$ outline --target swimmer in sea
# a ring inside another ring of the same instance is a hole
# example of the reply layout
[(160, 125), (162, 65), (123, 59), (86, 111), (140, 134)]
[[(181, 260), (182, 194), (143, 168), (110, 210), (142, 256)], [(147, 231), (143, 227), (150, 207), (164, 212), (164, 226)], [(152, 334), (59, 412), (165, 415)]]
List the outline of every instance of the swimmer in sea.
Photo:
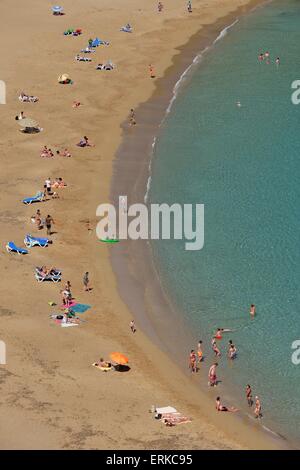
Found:
[(270, 64), (270, 54), (267, 50), (264, 55), (265, 59), (266, 59), (266, 63), (269, 64)]
[(251, 304), (250, 309), (250, 314), (252, 318), (256, 315), (256, 308), (254, 304)]
[(217, 397), (216, 400), (216, 409), (217, 411), (230, 412), (237, 412), (238, 410), (237, 408), (233, 407), (231, 407), (229, 408), (221, 404), (220, 397)]
[(264, 54), (262, 53), (260, 54), (259, 54), (258, 58), (259, 62), (263, 62), (264, 60)]
[(242, 106), (240, 101), (237, 101), (236, 103), (237, 107), (241, 107)]
[(278, 56), (275, 61), (276, 65), (279, 66), (280, 64), (280, 59)]

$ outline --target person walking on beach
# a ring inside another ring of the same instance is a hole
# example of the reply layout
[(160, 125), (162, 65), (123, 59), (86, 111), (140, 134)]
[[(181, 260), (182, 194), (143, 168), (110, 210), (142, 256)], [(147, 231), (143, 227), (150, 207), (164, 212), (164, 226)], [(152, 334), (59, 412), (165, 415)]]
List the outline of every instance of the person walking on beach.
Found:
[(216, 340), (215, 337), (213, 337), (211, 343), (212, 349), (216, 356), (220, 357), (221, 355), (221, 353), (218, 347), (217, 346)]
[(221, 404), (221, 402), (220, 397), (217, 397), (216, 400), (216, 409), (217, 411), (230, 412), (237, 412), (238, 410), (237, 408), (233, 407), (231, 407), (229, 408)]
[(130, 123), (131, 127), (132, 125), (136, 125), (136, 122), (134, 109), (131, 109), (130, 112)]
[(44, 186), (45, 190), (46, 188), (47, 195), (50, 195), (51, 193), (51, 180), (49, 176), (45, 181)]
[(158, 7), (158, 12), (162, 12), (163, 8), (163, 6), (162, 2), (159, 1), (158, 4), (157, 9)]
[(190, 14), (192, 11), (192, 5), (190, 0), (189, 0), (187, 4), (187, 9)]
[(209, 380), (208, 385), (211, 386), (217, 386), (217, 382), (216, 369), (218, 365), (218, 363), (215, 363), (210, 367), (208, 375)]
[(255, 407), (254, 414), (256, 419), (258, 419), (262, 418), (262, 409), (260, 401), (257, 395), (255, 398)]
[(254, 304), (251, 304), (250, 309), (250, 314), (253, 319), (256, 314), (256, 308)]
[(52, 234), (51, 230), (52, 224), (56, 224), (55, 223), (51, 215), (48, 214), (45, 220), (45, 223), (47, 231), (47, 235), (51, 235)]
[(202, 342), (200, 339), (197, 346), (197, 350), (198, 362), (199, 363), (203, 361), (203, 355), (202, 346)]
[(151, 79), (155, 78), (155, 75), (154, 68), (150, 63), (149, 66), (149, 70), (150, 78), (153, 78)]
[(247, 402), (249, 407), (252, 407), (253, 403), (252, 392), (251, 386), (248, 384), (247, 383), (246, 390), (246, 396)]
[(88, 292), (90, 291), (89, 284), (89, 272), (85, 272), (84, 277), (83, 275), (83, 280), (84, 290)]
[(197, 372), (197, 366), (196, 355), (194, 350), (191, 350), (191, 352), (189, 358), (189, 366), (191, 370), (192, 374), (193, 373)]
[(135, 325), (134, 320), (131, 320), (130, 324), (130, 328), (133, 334), (134, 333), (137, 331)]

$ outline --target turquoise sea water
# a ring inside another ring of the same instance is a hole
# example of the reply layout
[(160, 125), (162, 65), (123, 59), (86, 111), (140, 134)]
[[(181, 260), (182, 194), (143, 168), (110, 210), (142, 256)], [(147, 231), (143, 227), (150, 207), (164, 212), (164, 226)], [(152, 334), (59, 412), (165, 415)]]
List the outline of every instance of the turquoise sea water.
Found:
[[(299, 208), (300, 194), (300, 107), (291, 103), (291, 83), (300, 77), (300, 0), (276, 0), (241, 19), (224, 37), (205, 53), (200, 63), (182, 87), (162, 127), (156, 143), (152, 165), (152, 179), (149, 197), (150, 202), (204, 203), (205, 207), (205, 247), (199, 252), (185, 252), (182, 241), (166, 241), (152, 242), (156, 265), (167, 293), (195, 333), (195, 348), (199, 337), (204, 341), (208, 367), (213, 359), (209, 344), (212, 333), (218, 327), (227, 327), (236, 330), (223, 340), (219, 374), (222, 381), (220, 391), (230, 388), (236, 404), (243, 402), (245, 384), (250, 383), (254, 391), (261, 398), (264, 415), (263, 424), (287, 437), (300, 441), (300, 366), (291, 364), (292, 342), (300, 337), (300, 303), (298, 282), (300, 278), (299, 242), (300, 228)], [(233, 339), (238, 349), (238, 359), (230, 365), (225, 356), (228, 339)], [(258, 63), (258, 54), (268, 50), (271, 54), (271, 64)], [(249, 307), (252, 302), (257, 305), (257, 316), (254, 321), (249, 318)], [(274, 62), (278, 55), (282, 61), (278, 68)]]

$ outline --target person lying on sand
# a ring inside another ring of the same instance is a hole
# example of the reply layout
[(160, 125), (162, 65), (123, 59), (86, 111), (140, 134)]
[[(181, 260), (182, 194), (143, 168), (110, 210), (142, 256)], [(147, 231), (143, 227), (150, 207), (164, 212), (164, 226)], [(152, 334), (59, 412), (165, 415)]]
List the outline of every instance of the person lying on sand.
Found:
[(41, 151), (40, 156), (46, 158), (52, 158), (54, 155), (51, 149), (48, 149), (47, 146), (44, 146)]
[(82, 105), (81, 104), (79, 101), (74, 101), (72, 106), (73, 108), (77, 108)]
[(102, 358), (100, 358), (99, 363), (97, 365), (100, 367), (107, 368), (112, 367), (111, 363), (107, 361), (103, 361), (105, 360)]
[(233, 407), (231, 407), (229, 408), (221, 404), (220, 397), (217, 397), (216, 400), (216, 409), (217, 411), (230, 412), (237, 412), (238, 410), (237, 408)]

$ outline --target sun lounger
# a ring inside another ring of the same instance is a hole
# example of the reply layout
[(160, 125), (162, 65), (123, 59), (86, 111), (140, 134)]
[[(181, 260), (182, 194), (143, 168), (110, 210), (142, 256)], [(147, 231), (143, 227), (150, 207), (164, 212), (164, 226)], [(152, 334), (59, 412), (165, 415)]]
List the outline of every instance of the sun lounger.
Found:
[(90, 47), (93, 47), (94, 48), (99, 46), (102, 45), (108, 46), (109, 44), (109, 42), (102, 40), (98, 38), (94, 38), (96, 39), (92, 41), (90, 45)]
[(6, 246), (6, 249), (8, 253), (17, 253), (19, 255), (23, 254), (28, 254), (28, 250), (21, 248), (17, 246), (16, 246), (14, 242), (8, 242)]
[(98, 64), (96, 68), (96, 70), (107, 70), (109, 71), (114, 69), (115, 67), (115, 65), (110, 61), (109, 61), (104, 64)]
[(51, 273), (45, 274), (40, 267), (37, 267), (35, 271), (35, 278), (36, 278), (38, 282), (49, 281), (56, 283), (61, 281), (61, 273), (60, 271), (55, 269), (50, 272)]
[(122, 32), (131, 33), (132, 33), (133, 29), (132, 28), (128, 23), (126, 26), (121, 27), (120, 31)]
[(26, 235), (25, 239), (24, 237), (24, 242), (26, 246), (30, 248), (34, 246), (47, 247), (50, 242), (52, 241), (47, 238), (34, 237), (30, 235)]
[(30, 96), (25, 94), (21, 94), (19, 97), (19, 101), (23, 103), (30, 102), (34, 103), (40, 100), (39, 99), (39, 98), (35, 96)]
[(87, 62), (91, 62), (92, 60), (92, 59), (85, 57), (79, 56), (75, 56), (75, 60), (78, 61)]
[(86, 53), (86, 54), (90, 53), (94, 53), (96, 52), (95, 50), (90, 48), (91, 47), (86, 47), (86, 48), (81, 50), (82, 53)]
[(41, 202), (42, 201), (44, 197), (44, 193), (41, 191), (39, 191), (35, 196), (23, 199), (22, 203), (23, 202), (25, 204), (29, 204), (37, 202)]

